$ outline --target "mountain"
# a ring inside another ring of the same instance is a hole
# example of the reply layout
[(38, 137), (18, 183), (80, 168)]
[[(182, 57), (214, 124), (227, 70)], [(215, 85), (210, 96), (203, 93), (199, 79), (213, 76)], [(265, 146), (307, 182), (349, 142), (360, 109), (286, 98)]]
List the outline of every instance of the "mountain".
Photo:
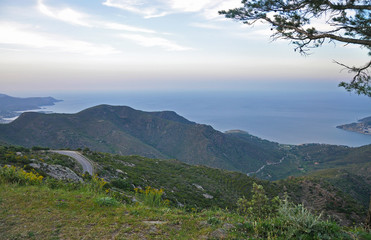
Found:
[(45, 114), (32, 112), (24, 113), (16, 120), (8, 124), (0, 125), (0, 140), (7, 143), (29, 147), (38, 145), (39, 146), (54, 148), (89, 148), (97, 151), (115, 153), (122, 155), (139, 155), (152, 158), (163, 158), (170, 159), (174, 158), (189, 164), (199, 164), (214, 167), (245, 172), (254, 171), (267, 162), (278, 162), (285, 154), (285, 150), (277, 143), (262, 140), (245, 133), (241, 136), (230, 133), (222, 133), (207, 125), (194, 123), (170, 111), (156, 112), (145, 112), (122, 106), (99, 105), (74, 114)]
[(22, 98), (12, 97), (4, 94), (0, 94), (0, 120), (4, 118), (8, 118), (15, 117), (19, 115), (20, 114), (15, 111), (22, 111), (29, 110), (38, 109), (42, 106), (47, 106), (54, 105), (54, 103), (58, 102), (61, 100), (57, 100), (51, 97), (38, 97)]
[(343, 125), (337, 126), (337, 128), (345, 130), (350, 131), (356, 132), (364, 134), (371, 135), (371, 117), (367, 117), (362, 119), (361, 119), (356, 123), (347, 124)]

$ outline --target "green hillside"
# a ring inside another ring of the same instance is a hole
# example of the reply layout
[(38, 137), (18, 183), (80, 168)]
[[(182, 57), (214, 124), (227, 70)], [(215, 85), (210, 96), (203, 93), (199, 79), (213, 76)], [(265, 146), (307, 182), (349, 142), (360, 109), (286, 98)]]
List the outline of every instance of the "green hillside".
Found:
[[(200, 166), (193, 166), (174, 160), (149, 159), (144, 157), (134, 156), (123, 156), (115, 154), (93, 152), (85, 150), (84, 155), (94, 162), (97, 174), (109, 182), (110, 187), (120, 192), (127, 192), (133, 195), (135, 188), (144, 189), (148, 186), (159, 189), (164, 189), (164, 197), (169, 200), (171, 206), (199, 210), (217, 207), (221, 208), (236, 209), (238, 199), (244, 197), (251, 200), (251, 190), (254, 182), (264, 187), (266, 194), (270, 197), (278, 196), (282, 197), (286, 191), (291, 200), (297, 204), (302, 203), (307, 207), (318, 212), (323, 211), (326, 215), (331, 216), (342, 224), (349, 225), (362, 222), (365, 217), (367, 207), (363, 203), (339, 186), (324, 178), (304, 177), (293, 178), (272, 182), (249, 177), (242, 173)], [(17, 147), (8, 147), (2, 146), (0, 150), (0, 164), (9, 164), (32, 169), (31, 163), (39, 162), (62, 165), (76, 170), (76, 166), (64, 156), (41, 151), (33, 151)], [(42, 171), (36, 170), (46, 177)]]
[(69, 148), (74, 149), (87, 147), (93, 150), (114, 153), (122, 155), (139, 155), (152, 158), (173, 158), (189, 164), (200, 164), (224, 169), (248, 172), (258, 168), (267, 161), (278, 161), (284, 156), (284, 152), (280, 150), (276, 143), (274, 148), (261, 147), (258, 138), (248, 139), (237, 137), (231, 134), (225, 134), (215, 130), (210, 126), (191, 122), (173, 112), (144, 112), (125, 107), (101, 105), (96, 107), (90, 108), (76, 114), (56, 114), (24, 113), (16, 120), (9, 124), (0, 125), (0, 140), (12, 144), (30, 147), (37, 145), (56, 149), (61, 148)]
[[(122, 156), (85, 150), (85, 155), (91, 158), (100, 177), (83, 175), (83, 182), (58, 181), (37, 170), (32, 169), (32, 164), (61, 164), (65, 167), (69, 166), (79, 173), (74, 164), (68, 157), (44, 151), (11, 146), (1, 146), (0, 152), (0, 172), (0, 239), (182, 239), (334, 239), (369, 239), (371, 233), (362, 227), (359, 213), (354, 202), (342, 192), (335, 188), (325, 181), (321, 182), (310, 178), (293, 178), (282, 181), (272, 182), (257, 180), (235, 172), (188, 165), (177, 161), (153, 159), (135, 156)], [(328, 215), (342, 224), (358, 225), (356, 227), (342, 227), (332, 220), (326, 220)], [(281, 195), (281, 201), (273, 197), (281, 194), (285, 190), (289, 195), (289, 200)], [(324, 215), (319, 213), (321, 204), (325, 206)], [(293, 203), (298, 201), (303, 202), (305, 206)], [(209, 194), (214, 194), (212, 199)]]

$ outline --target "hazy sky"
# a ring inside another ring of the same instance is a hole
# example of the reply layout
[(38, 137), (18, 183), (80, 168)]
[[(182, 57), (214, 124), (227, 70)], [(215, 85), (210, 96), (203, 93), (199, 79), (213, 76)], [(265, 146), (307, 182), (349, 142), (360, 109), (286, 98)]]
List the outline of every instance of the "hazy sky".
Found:
[(276, 82), (271, 85), (276, 86), (279, 81), (332, 81), (335, 88), (338, 81), (349, 79), (350, 75), (340, 67), (333, 63), (333, 59), (351, 65), (357, 64), (362, 65), (367, 61), (367, 51), (359, 47), (329, 44), (325, 47), (314, 50), (312, 55), (304, 57), (294, 51), (294, 46), (285, 41), (271, 41), (269, 27), (263, 23), (251, 28), (218, 15), (218, 11), (240, 6), (240, 0), (63, 0), (0, 0), (0, 93), (13, 93), (31, 91), (116, 90), (145, 89), (149, 90), (196, 89), (208, 90), (217, 89), (247, 89), (261, 82)]

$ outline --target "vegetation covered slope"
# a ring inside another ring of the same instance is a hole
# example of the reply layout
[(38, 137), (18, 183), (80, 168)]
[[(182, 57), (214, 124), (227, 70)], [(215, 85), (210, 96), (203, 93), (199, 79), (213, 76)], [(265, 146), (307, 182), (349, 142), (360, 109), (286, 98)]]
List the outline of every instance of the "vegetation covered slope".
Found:
[(53, 148), (83, 148), (87, 147), (93, 150), (128, 155), (134, 154), (154, 158), (174, 158), (189, 164), (199, 164), (226, 169), (248, 172), (258, 168), (267, 161), (278, 161), (285, 155), (280, 149), (278, 144), (272, 144), (273, 148), (263, 148), (252, 140), (248, 140), (214, 130), (211, 126), (193, 123), (187, 120), (173, 112), (145, 112), (126, 107), (100, 105), (75, 114), (54, 114), (24, 113), (16, 120), (10, 124), (0, 125), (0, 140), (13, 144), (29, 147), (37, 145)]
[(184, 209), (162, 206), (148, 206), (145, 202), (129, 203), (120, 202), (101, 191), (89, 191), (90, 182), (83, 185), (77, 185), (72, 188), (67, 184), (60, 184), (57, 188), (47, 183), (39, 185), (8, 184), (0, 175), (0, 190), (2, 194), (0, 198), (0, 239), (122, 239), (286, 239), (290, 240), (299, 239), (367, 239), (371, 236), (365, 229), (359, 228), (350, 229), (344, 228), (333, 222), (325, 221), (298, 205), (288, 204), (284, 202), (279, 206), (275, 215), (270, 217), (257, 220), (261, 214), (246, 215), (221, 209), (194, 211), (188, 211)]
[(354, 148), (343, 146), (339, 146), (319, 144), (307, 144), (296, 146), (287, 146), (287, 155), (281, 164), (273, 165), (268, 165), (261, 171), (254, 175), (260, 178), (274, 180), (287, 178), (291, 176), (305, 176), (320, 180), (325, 180), (348, 194), (366, 207), (368, 206), (371, 194), (371, 145)]
[[(128, 192), (135, 195), (135, 189), (144, 189), (148, 186), (164, 190), (164, 197), (170, 201), (170, 205), (176, 207), (182, 207), (189, 210), (193, 209), (199, 211), (203, 209), (216, 207), (232, 209), (236, 209), (238, 199), (242, 197), (250, 200), (253, 183), (261, 184), (269, 197), (278, 196), (282, 197), (286, 191), (294, 203), (305, 203), (306, 207), (319, 212), (324, 211), (325, 215), (331, 216), (342, 224), (348, 225), (357, 224), (363, 222), (367, 211), (360, 201), (354, 199), (345, 191), (325, 179), (310, 177), (300, 177), (272, 182), (251, 178), (242, 173), (199, 166), (193, 166), (174, 160), (149, 159), (137, 156), (124, 156), (113, 154), (87, 151), (83, 153), (95, 163), (96, 173), (109, 182), (108, 186), (118, 192)], [(0, 148), (0, 165), (9, 164), (32, 169), (31, 164), (40, 161), (50, 164), (60, 164), (65, 161), (64, 165), (73, 167), (66, 157), (41, 151), (32, 151), (8, 146)], [(37, 171), (46, 176), (43, 172)]]

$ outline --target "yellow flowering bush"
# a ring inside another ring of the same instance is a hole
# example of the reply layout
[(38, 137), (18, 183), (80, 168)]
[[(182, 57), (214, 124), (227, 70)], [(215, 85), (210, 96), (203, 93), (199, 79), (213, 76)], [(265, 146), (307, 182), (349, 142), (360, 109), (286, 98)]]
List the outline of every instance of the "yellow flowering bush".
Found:
[(1, 180), (7, 182), (20, 184), (35, 185), (41, 184), (43, 180), (43, 176), (42, 176), (34, 171), (28, 172), (27, 173), (24, 169), (13, 166), (5, 166), (1, 168), (0, 169), (0, 176)]
[(143, 190), (144, 189), (134, 188), (134, 190), (137, 195), (141, 196), (145, 205), (153, 207), (166, 206), (170, 204), (169, 200), (162, 200), (162, 197), (164, 193), (164, 190), (162, 189), (158, 189), (148, 186)]
[(88, 185), (89, 185), (89, 189), (94, 192), (105, 192), (105, 187), (108, 182), (107, 182), (102, 178), (98, 177), (98, 175), (96, 174), (93, 176), (92, 176), (90, 181)]

